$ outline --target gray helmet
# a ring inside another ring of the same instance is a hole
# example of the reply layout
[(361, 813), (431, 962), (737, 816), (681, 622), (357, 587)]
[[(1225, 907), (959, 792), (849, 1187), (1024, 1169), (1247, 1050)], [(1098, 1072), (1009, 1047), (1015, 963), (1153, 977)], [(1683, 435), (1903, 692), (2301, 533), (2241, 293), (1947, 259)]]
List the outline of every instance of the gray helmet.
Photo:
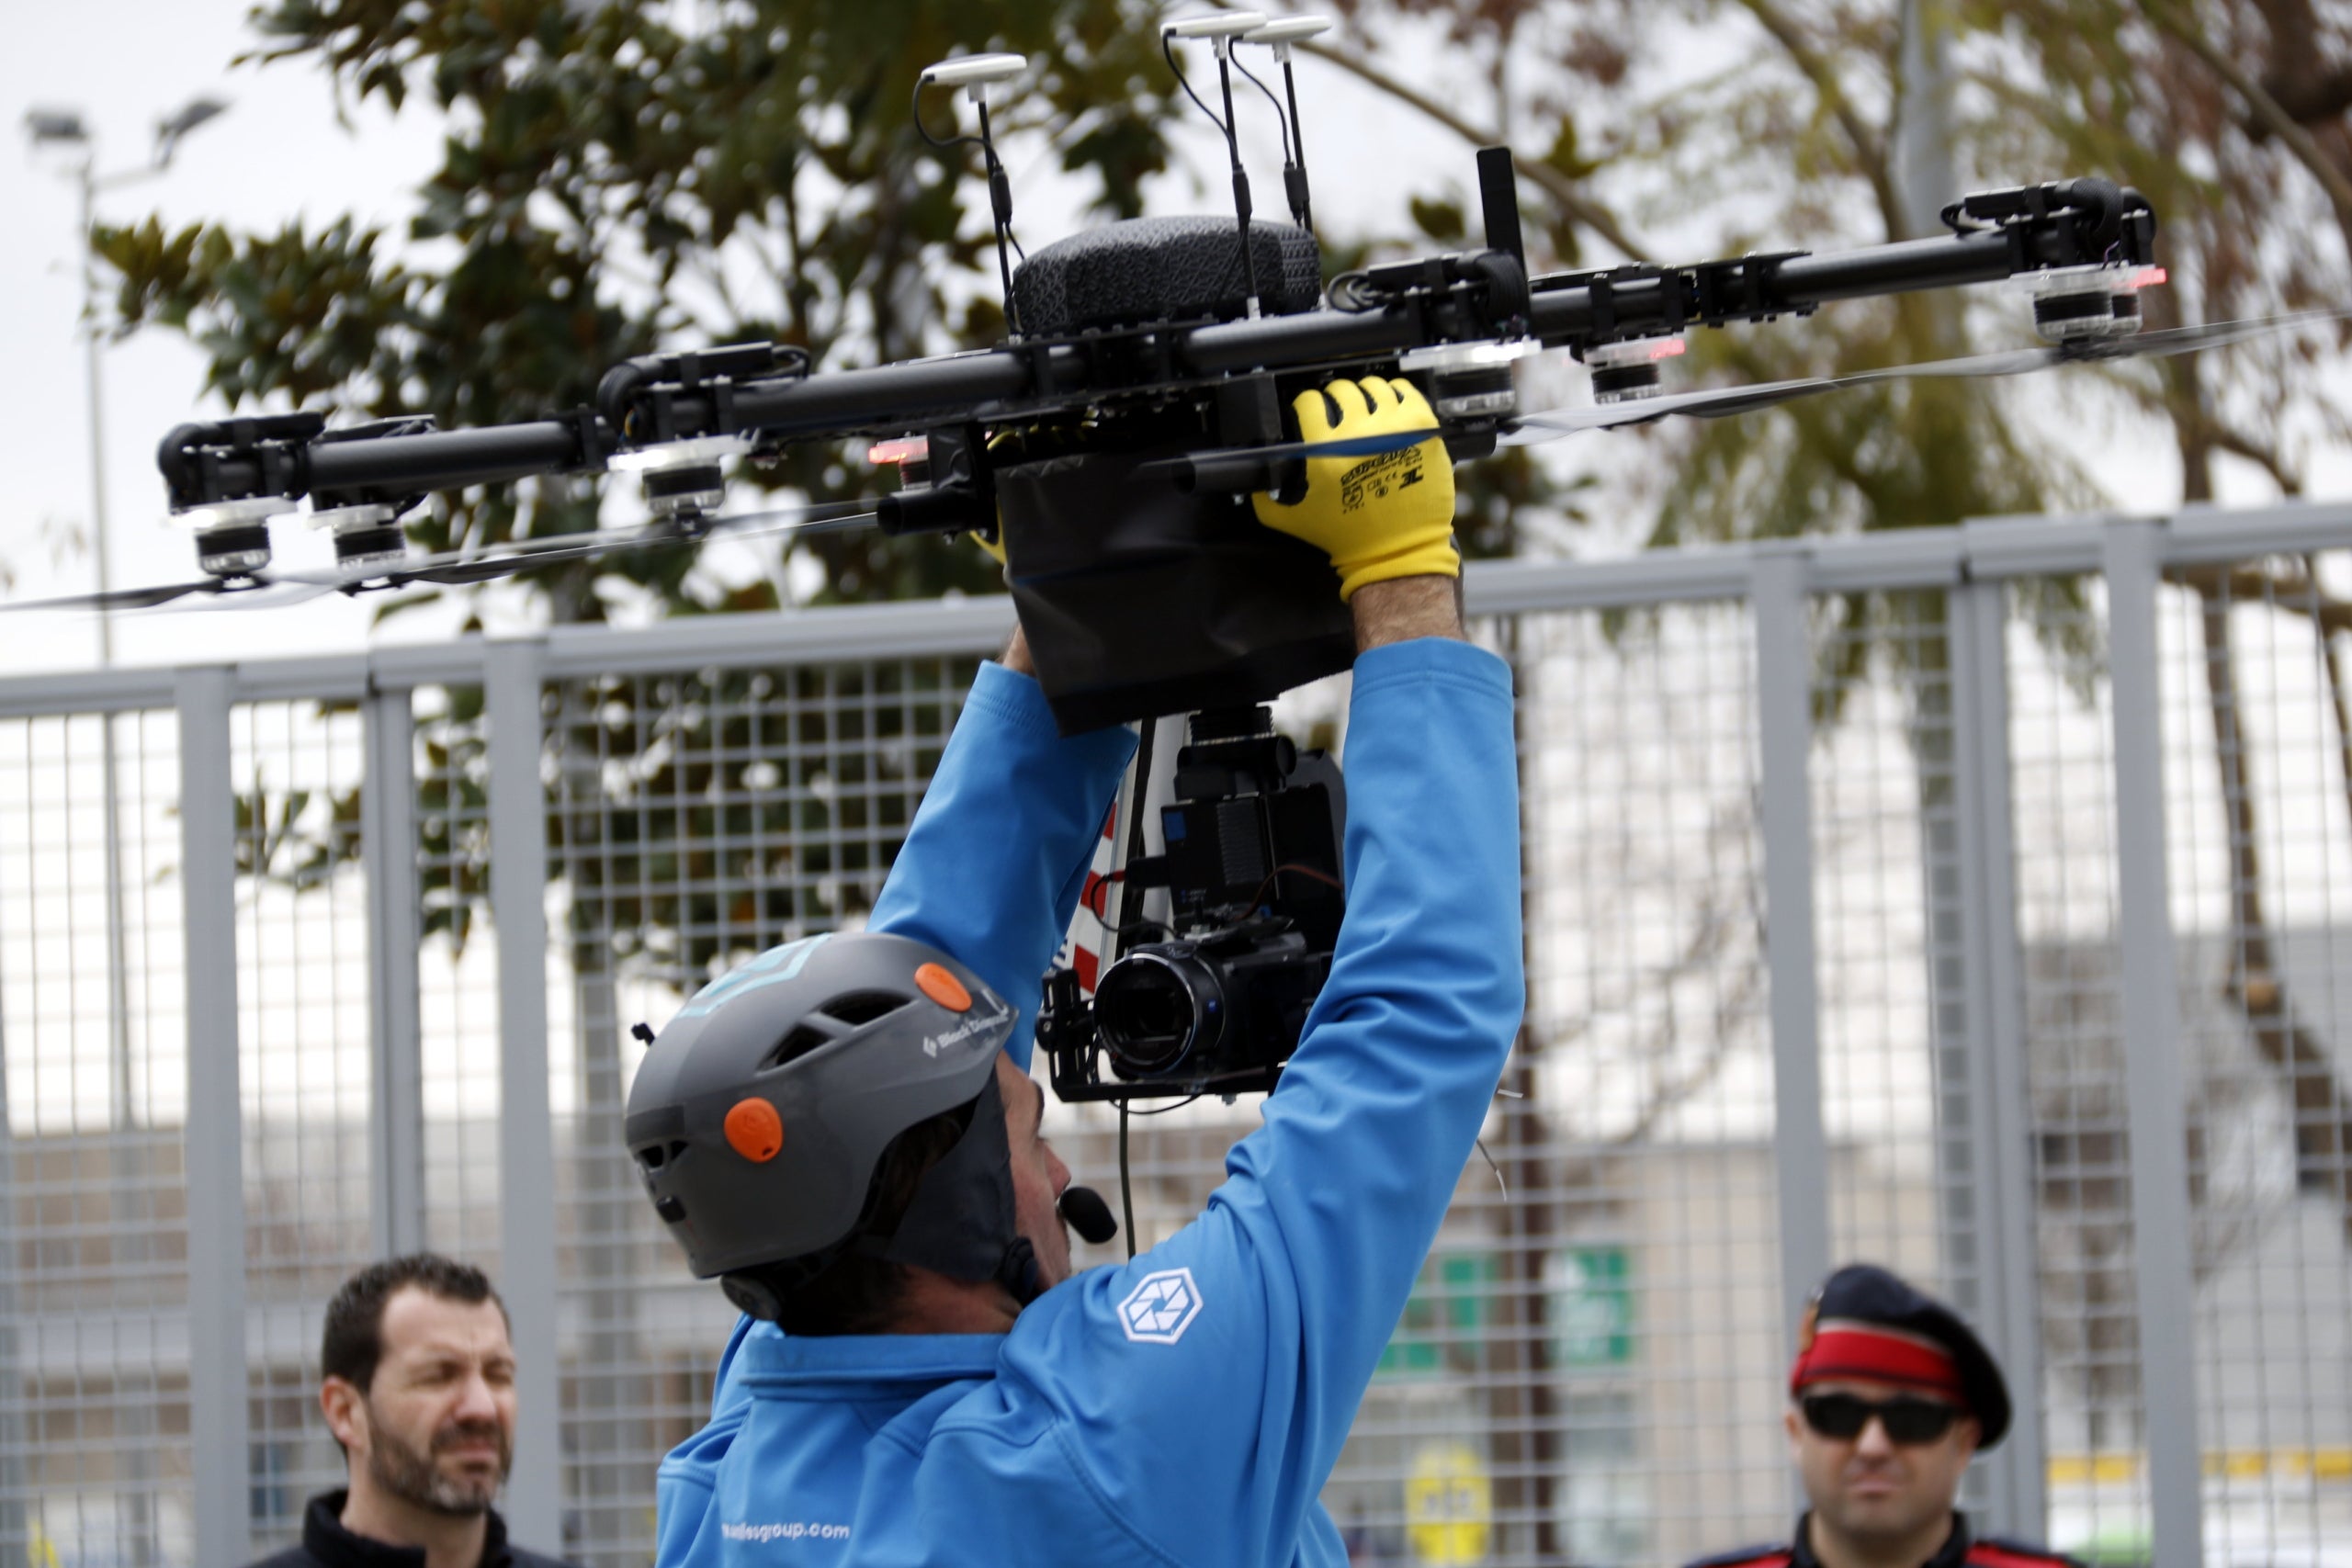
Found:
[[(910, 938), (872, 932), (814, 937), (771, 949), (699, 991), (654, 1039), (629, 1093), (624, 1135), (658, 1213), (684, 1248), (696, 1277), (728, 1276), (729, 1294), (755, 1315), (774, 1316), (773, 1266), (795, 1262), (806, 1279), (851, 1248), (970, 1279), (1020, 1274), (1029, 1251), (1017, 1238), (1002, 1106), (995, 1089), (995, 1058), (1016, 1024), (1016, 1011), (956, 959)], [(867, 1235), (875, 1174), (893, 1138), (927, 1119), (968, 1105), (975, 1109), (961, 1141), (923, 1180), (895, 1237)]]

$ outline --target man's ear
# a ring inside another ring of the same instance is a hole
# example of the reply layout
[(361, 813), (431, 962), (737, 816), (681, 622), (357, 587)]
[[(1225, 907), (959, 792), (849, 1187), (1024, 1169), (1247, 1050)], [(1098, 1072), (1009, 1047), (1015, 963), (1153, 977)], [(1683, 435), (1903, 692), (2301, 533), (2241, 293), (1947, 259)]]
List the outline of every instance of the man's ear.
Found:
[(1801, 1446), (1800, 1415), (1793, 1404), (1784, 1408), (1783, 1416), (1784, 1432), (1792, 1461), (1798, 1456)]
[(366, 1423), (363, 1412), (366, 1396), (356, 1385), (342, 1377), (330, 1375), (322, 1381), (319, 1393), (321, 1409), (332, 1434), (346, 1452), (365, 1449)]

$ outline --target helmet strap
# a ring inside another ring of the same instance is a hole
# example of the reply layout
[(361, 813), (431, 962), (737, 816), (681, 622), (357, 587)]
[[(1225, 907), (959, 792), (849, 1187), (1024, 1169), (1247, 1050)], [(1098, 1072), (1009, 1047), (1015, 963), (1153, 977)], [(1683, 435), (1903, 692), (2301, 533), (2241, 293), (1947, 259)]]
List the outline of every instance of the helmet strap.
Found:
[(897, 1231), (887, 1236), (865, 1234), (853, 1245), (858, 1253), (899, 1264), (921, 1267), (962, 1281), (999, 1281), (1024, 1306), (1040, 1293), (1034, 1248), (1018, 1232), (1008, 1132), (1003, 1104), (996, 1078), (992, 1075), (972, 1104), (972, 1114), (962, 1136), (920, 1180)]

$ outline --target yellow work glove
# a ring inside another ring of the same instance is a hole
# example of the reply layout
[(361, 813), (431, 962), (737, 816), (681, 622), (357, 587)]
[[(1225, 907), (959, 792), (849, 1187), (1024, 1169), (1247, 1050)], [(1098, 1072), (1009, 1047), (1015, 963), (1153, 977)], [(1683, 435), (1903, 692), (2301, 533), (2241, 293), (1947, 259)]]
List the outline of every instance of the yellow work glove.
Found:
[[(1295, 505), (1279, 504), (1264, 492), (1251, 498), (1260, 522), (1324, 549), (1340, 575), (1343, 601), (1369, 582), (1416, 575), (1459, 576), (1460, 561), (1453, 538), (1455, 494), (1450, 457), (1439, 439), (1374, 456), (1311, 457), (1306, 462), (1308, 487), (1305, 498)], [(1322, 389), (1303, 393), (1293, 401), (1303, 440), (1309, 443), (1437, 428), (1438, 422), (1419, 389), (1400, 378), (1336, 379)], [(1327, 400), (1340, 412), (1336, 425), (1330, 419)]]
[(980, 549), (994, 559), (1001, 569), (1008, 565), (1003, 541), (1002, 525), (1001, 519), (993, 538), (978, 530), (967, 531), (964, 536), (969, 539)]

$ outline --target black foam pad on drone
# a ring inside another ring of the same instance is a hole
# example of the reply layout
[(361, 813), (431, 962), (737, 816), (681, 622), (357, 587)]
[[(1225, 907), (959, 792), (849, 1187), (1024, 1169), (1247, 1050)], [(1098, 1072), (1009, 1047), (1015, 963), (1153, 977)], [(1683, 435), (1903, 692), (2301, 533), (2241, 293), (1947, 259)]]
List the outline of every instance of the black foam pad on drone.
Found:
[[(1235, 220), (1205, 217), (1165, 217), (1127, 220), (1069, 236), (1035, 252), (1015, 272), (1013, 288), (1023, 333), (1049, 335), (1168, 321), (1237, 318), (1244, 313), (1248, 287)], [(1292, 224), (1253, 220), (1250, 240), (1263, 312), (1281, 315), (1311, 310), (1319, 302), (1320, 251), (1312, 234)]]
[(1292, 687), (1351, 667), (1355, 652), (1351, 612), (1339, 596), (1337, 577), (1322, 550), (1260, 525), (1246, 496), (1178, 492), (1169, 471), (1145, 466), (1183, 448), (1158, 444), (1137, 451), (1059, 457), (999, 468), (995, 477), (1012, 588), (1040, 680), (1060, 729), (1067, 734), (1162, 715), (1266, 701)]

